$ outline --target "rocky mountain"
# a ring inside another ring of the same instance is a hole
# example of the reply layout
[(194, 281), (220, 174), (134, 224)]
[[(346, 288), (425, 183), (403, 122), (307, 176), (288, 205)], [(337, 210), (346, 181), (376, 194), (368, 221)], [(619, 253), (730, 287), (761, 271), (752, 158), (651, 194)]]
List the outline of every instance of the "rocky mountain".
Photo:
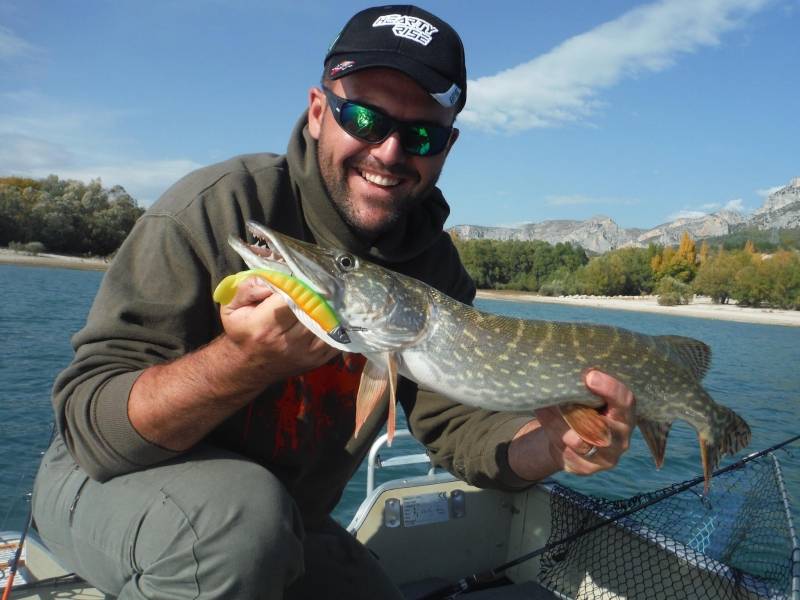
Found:
[(782, 228), (800, 228), (800, 178), (794, 178), (788, 185), (778, 190), (769, 196), (763, 206), (754, 212), (749, 221), (750, 226), (763, 230)]
[(455, 226), (449, 230), (463, 239), (521, 240), (523, 241), (540, 240), (553, 244), (560, 242), (568, 242), (579, 245), (588, 250), (600, 253), (631, 243), (644, 230), (634, 229), (623, 229), (610, 218), (601, 214), (588, 220), (554, 220), (525, 224), (517, 228), (489, 227), (466, 225)]
[(625, 245), (644, 247), (651, 243), (663, 245), (675, 245), (679, 243), (684, 231), (688, 231), (691, 237), (696, 240), (711, 237), (726, 235), (732, 231), (736, 226), (746, 223), (747, 219), (739, 212), (727, 210), (723, 210), (718, 212), (695, 218), (681, 218), (646, 231), (630, 243)]
[(542, 240), (550, 243), (567, 242), (580, 245), (586, 250), (599, 253), (625, 246), (645, 247), (649, 244), (677, 245), (685, 230), (696, 240), (725, 235), (742, 228), (755, 228), (765, 230), (781, 228), (800, 228), (800, 178), (794, 178), (789, 184), (769, 195), (763, 206), (748, 217), (736, 211), (725, 210), (695, 218), (681, 218), (650, 229), (622, 228), (609, 217), (600, 215), (584, 221), (574, 220), (554, 220), (525, 224), (518, 227), (490, 227), (471, 225), (458, 225), (448, 230), (462, 239), (529, 240)]

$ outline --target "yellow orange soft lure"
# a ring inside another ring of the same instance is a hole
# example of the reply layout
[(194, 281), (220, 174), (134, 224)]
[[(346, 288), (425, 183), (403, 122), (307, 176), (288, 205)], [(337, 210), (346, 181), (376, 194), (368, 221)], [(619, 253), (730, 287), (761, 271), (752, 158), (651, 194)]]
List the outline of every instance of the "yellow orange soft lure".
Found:
[(214, 301), (223, 305), (231, 302), (240, 283), (249, 277), (256, 276), (263, 279), (276, 289), (280, 291), (317, 324), (332, 338), (339, 343), (350, 343), (346, 331), (342, 328), (339, 318), (325, 299), (303, 282), (296, 278), (283, 272), (265, 269), (250, 269), (227, 276), (218, 285), (214, 291), (213, 296)]

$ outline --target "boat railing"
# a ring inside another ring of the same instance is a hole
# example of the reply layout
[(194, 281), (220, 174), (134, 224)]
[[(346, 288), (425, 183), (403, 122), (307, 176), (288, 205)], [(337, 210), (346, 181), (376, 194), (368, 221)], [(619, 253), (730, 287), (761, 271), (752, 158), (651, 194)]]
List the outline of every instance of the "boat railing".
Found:
[[(382, 459), (379, 453), (383, 447), (388, 445), (388, 434), (382, 434), (373, 443), (368, 454), (366, 495), (368, 498), (375, 488), (375, 476), (376, 470), (381, 468), (405, 466), (428, 463), (430, 466), (428, 473), (430, 475), (434, 474), (435, 468), (432, 464), (427, 453), (423, 452), (407, 454), (401, 454)], [(398, 429), (395, 433), (394, 440), (400, 439), (413, 438), (411, 432), (407, 429)]]

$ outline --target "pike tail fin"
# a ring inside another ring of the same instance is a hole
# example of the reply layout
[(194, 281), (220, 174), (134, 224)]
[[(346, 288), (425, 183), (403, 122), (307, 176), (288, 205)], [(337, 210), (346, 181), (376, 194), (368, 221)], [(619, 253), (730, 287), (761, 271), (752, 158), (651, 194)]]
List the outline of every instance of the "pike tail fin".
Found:
[(720, 459), (723, 454), (732, 455), (748, 445), (751, 438), (751, 430), (745, 421), (734, 411), (724, 406), (714, 404), (710, 420), (710, 436), (698, 433), (703, 471), (705, 481), (704, 493), (708, 492), (713, 471), (718, 467)]
[(612, 439), (611, 432), (607, 426), (603, 418), (595, 408), (579, 404), (570, 403), (558, 406), (560, 413), (568, 425), (587, 443), (597, 447), (607, 447), (611, 445)]

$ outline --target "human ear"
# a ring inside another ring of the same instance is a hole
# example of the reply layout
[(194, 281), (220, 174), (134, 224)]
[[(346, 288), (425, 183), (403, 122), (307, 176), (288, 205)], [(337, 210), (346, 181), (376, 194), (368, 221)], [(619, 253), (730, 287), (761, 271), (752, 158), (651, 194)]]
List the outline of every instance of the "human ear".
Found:
[(308, 126), (309, 132), (314, 139), (318, 140), (320, 134), (324, 112), (326, 108), (326, 100), (323, 93), (320, 89), (315, 87), (309, 90)]

